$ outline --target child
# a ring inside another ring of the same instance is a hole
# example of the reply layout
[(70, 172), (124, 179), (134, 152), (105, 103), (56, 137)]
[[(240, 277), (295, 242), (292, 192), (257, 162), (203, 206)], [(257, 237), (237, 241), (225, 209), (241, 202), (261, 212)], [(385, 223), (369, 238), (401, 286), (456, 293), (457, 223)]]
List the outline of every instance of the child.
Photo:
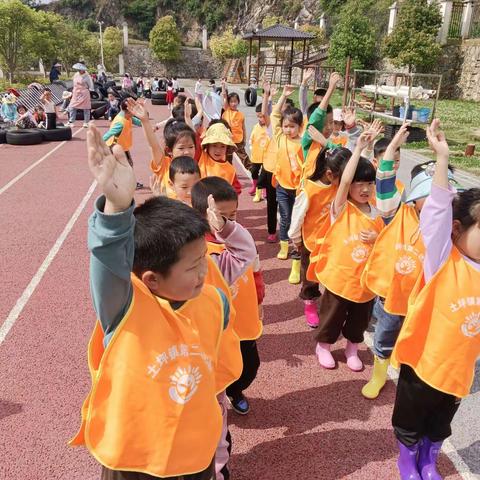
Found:
[(200, 171), (197, 164), (194, 159), (188, 156), (180, 156), (173, 159), (169, 168), (169, 178), (170, 186), (174, 194), (171, 198), (175, 198), (180, 201), (188, 205), (191, 205), (191, 191), (193, 187), (200, 179)]
[(109, 122), (110, 121), (112, 121), (116, 116), (119, 112), (119, 101), (112, 92), (108, 92), (108, 109), (107, 113)]
[(1, 111), (1, 115), (5, 123), (9, 124), (13, 124), (16, 122), (18, 115), (17, 108), (16, 104), (17, 98), (14, 94), (10, 93), (3, 97), (2, 102)]
[(251, 160), (252, 164), (250, 169), (252, 176), (252, 187), (248, 194), (255, 195), (252, 201), (256, 203), (262, 201), (261, 189), (257, 187), (259, 175), (261, 169), (266, 155), (268, 151), (269, 144), (271, 139), (271, 135), (268, 128), (270, 123), (269, 117), (262, 113), (262, 104), (258, 104), (256, 107), (256, 114), (258, 121), (252, 130), (250, 137), (250, 142)]
[(72, 95), (72, 92), (66, 91), (65, 90), (62, 94), (62, 104), (60, 110), (60, 112), (66, 112), (68, 109)]
[(131, 90), (133, 87), (133, 82), (128, 73), (125, 73), (123, 78), (122, 81), (122, 89), (125, 90)]
[(51, 89), (47, 88), (46, 87), (40, 98), (40, 102), (41, 102), (44, 108), (46, 116), (46, 129), (48, 130), (52, 129), (56, 129), (56, 111), (55, 104), (52, 99)]
[(24, 105), (18, 105), (17, 107), (18, 117), (15, 124), (18, 128), (25, 129), (37, 128), (37, 123), (32, 115)]
[[(251, 169), (251, 163), (248, 155), (245, 150), (246, 129), (245, 126), (245, 117), (243, 113), (238, 110), (238, 107), (240, 102), (240, 98), (238, 94), (234, 92), (227, 94), (225, 81), (222, 81), (222, 94), (224, 98), (224, 112), (222, 117), (229, 125), (232, 132), (232, 139), (236, 147), (236, 153), (247, 170)], [(232, 162), (229, 158), (228, 161)]]
[[(256, 300), (256, 291), (252, 296), (251, 266), (256, 256), (255, 242), (247, 230), (235, 222), (238, 199), (234, 190), (225, 180), (218, 177), (209, 177), (203, 179), (195, 185), (192, 191), (192, 206), (203, 214), (207, 213), (212, 232), (207, 238), (208, 254), (219, 268), (209, 268), (206, 282), (218, 287), (227, 284), (236, 314), (235, 319), (231, 321), (238, 336), (241, 340), (254, 339), (261, 334), (261, 324), (259, 318), (252, 309), (252, 300)], [(235, 364), (235, 349), (240, 348), (242, 359), (244, 349), (246, 355), (242, 375), (229, 376), (232, 380), (224, 381), (219, 399), (224, 417), (224, 426), (216, 457), (216, 471), (218, 480), (228, 480), (229, 474), (227, 465), (231, 448), (231, 438), (228, 432), (224, 389), (234, 385), (239, 385), (237, 381), (250, 384), (255, 377), (259, 362), (256, 344), (250, 344), (250, 348), (241, 348), (242, 341), (238, 346), (232, 341), (228, 349), (223, 349), (224, 359), (219, 362), (224, 362), (230, 357), (228, 364), (230, 371)], [(240, 402), (240, 406), (235, 404), (239, 409), (243, 407), (248, 412), (248, 403)], [(220, 278), (216, 277), (214, 270), (220, 270)]]
[[(217, 348), (229, 316), (229, 306), (225, 293), (204, 283), (207, 270), (205, 234), (209, 229), (207, 222), (191, 208), (176, 201), (160, 197), (151, 199), (134, 209), (133, 200), (136, 181), (133, 171), (120, 147), (114, 146), (112, 155), (103, 143), (97, 129), (93, 125), (88, 132), (89, 166), (104, 193), (97, 201), (89, 226), (89, 245), (91, 252), (91, 288), (98, 321), (89, 345), (89, 358), (92, 375), (92, 389), (83, 406), (81, 430), (71, 444), (78, 445), (85, 444), (91, 453), (102, 465), (102, 478), (114, 480), (133, 478), (152, 479), (156, 478), (206, 480), (214, 477), (214, 457), (222, 426), (221, 412), (216, 398), (214, 365), (217, 361)], [(193, 449), (196, 455), (185, 455), (187, 449)]]
[(173, 82), (172, 81), (168, 81), (167, 86), (167, 92), (166, 99), (169, 111), (170, 110), (172, 110), (172, 105), (174, 101), (175, 97), (173, 86)]
[(407, 316), (392, 354), (392, 365), (401, 366), (392, 421), (400, 451), (398, 466), (402, 479), (441, 479), (436, 464), (443, 441), (451, 435), (451, 423), (463, 397), (469, 394), (473, 381), (476, 362), (480, 354), (480, 303), (478, 299), (480, 275), (480, 189), (476, 188), (457, 193), (450, 183), (448, 172), (449, 147), (436, 119), (427, 130), (427, 136), (431, 147), (438, 157), (430, 195), (426, 200), (420, 215), (420, 228), (425, 246), (424, 272), (411, 295)]
[[(130, 151), (133, 144), (133, 140), (132, 125), (141, 126), (142, 124), (141, 120), (134, 116), (128, 109), (128, 99), (132, 97), (127, 97), (122, 100), (120, 106), (121, 110), (119, 114), (115, 117), (110, 126), (110, 129), (103, 135), (103, 139), (110, 148), (117, 143), (122, 147), (130, 164), (133, 169), (133, 163)], [(137, 182), (137, 189), (143, 188), (143, 184)]]
[(331, 226), (326, 234), (315, 269), (319, 283), (325, 286), (325, 290), (320, 301), (319, 315), (322, 320), (316, 337), (317, 343), (316, 352), (320, 365), (327, 369), (335, 368), (335, 361), (330, 351), (331, 345), (337, 341), (341, 332), (347, 340), (345, 353), (348, 367), (355, 372), (362, 370), (363, 365), (358, 355), (358, 347), (364, 338), (364, 333), (368, 326), (373, 305), (374, 294), (363, 288), (360, 283), (360, 277), (373, 245), (383, 225), (382, 219), (369, 201), (374, 191), (375, 181), (375, 170), (371, 162), (360, 155), (370, 138), (371, 132), (365, 132), (360, 136), (355, 150), (344, 168), (331, 210)]
[[(377, 198), (377, 207), (388, 225), (381, 233), (374, 246), (362, 276), (362, 284), (377, 295), (372, 315), (377, 319), (374, 340), (374, 366), (371, 379), (362, 389), (362, 393), (366, 398), (373, 399), (377, 397), (387, 380), (387, 372), (391, 354), (407, 311), (409, 297), (422, 269), (425, 248), (419, 230), (419, 222), (418, 218), (426, 199), (430, 193), (432, 182), (432, 172), (435, 168), (435, 163), (430, 161), (424, 164), (416, 165), (412, 170), (410, 192), (405, 204), (400, 206), (400, 195), (388, 195), (388, 190), (395, 190), (395, 162), (387, 159), (393, 158), (408, 135), (407, 126), (403, 125), (389, 144), (377, 170), (377, 194), (381, 190), (381, 197), (397, 198), (395, 215), (391, 214), (395, 206), (393, 201), (386, 202), (381, 198)], [(454, 181), (453, 174), (449, 173), (450, 181)]]
[(292, 220), (288, 235), (301, 254), (301, 276), (302, 286), (300, 294), (300, 298), (304, 300), (304, 309), (307, 325), (315, 329), (319, 323), (316, 300), (320, 297), (319, 283), (306, 279), (306, 274), (309, 267), (311, 253), (314, 249), (317, 241), (323, 238), (330, 225), (330, 215), (331, 203), (335, 197), (340, 176), (346, 163), (352, 154), (348, 149), (342, 148), (331, 150), (324, 147), (317, 158), (315, 169), (310, 178), (305, 181), (296, 198), (292, 214)]
[[(277, 184), (276, 196), (280, 212), (280, 250), (276, 257), (285, 261), (288, 257), (289, 241), (288, 234), (297, 188), (299, 187), (303, 163), (300, 132), (303, 124), (303, 116), (300, 110), (294, 108), (290, 108), (281, 113), (281, 109), (287, 97), (293, 93), (295, 87), (288, 85), (284, 87), (283, 92), (272, 112), (272, 123), (275, 141), (277, 145), (277, 160), (274, 173)], [(295, 250), (292, 254), (293, 261), (290, 281), (298, 283), (297, 279), (292, 278), (297, 275), (296, 267), (299, 262), (299, 253)], [(300, 269), (298, 267), (298, 278)]]
[(217, 121), (209, 126), (202, 141), (202, 153), (199, 162), (199, 166), (202, 178), (213, 176), (217, 176), (223, 178), (233, 186), (239, 195), (241, 192), (241, 186), (237, 178), (235, 169), (232, 164), (227, 161), (227, 154), (229, 149), (235, 149), (235, 144), (232, 139), (230, 130), (220, 121)]
[[(33, 112), (34, 119), (37, 123), (38, 128), (45, 128), (46, 118), (45, 112), (42, 106), (38, 105), (34, 108), (34, 114)], [(65, 125), (69, 126), (69, 123)]]
[(180, 85), (178, 80), (177, 77), (173, 77), (172, 80), (173, 88), (175, 96), (179, 93)]

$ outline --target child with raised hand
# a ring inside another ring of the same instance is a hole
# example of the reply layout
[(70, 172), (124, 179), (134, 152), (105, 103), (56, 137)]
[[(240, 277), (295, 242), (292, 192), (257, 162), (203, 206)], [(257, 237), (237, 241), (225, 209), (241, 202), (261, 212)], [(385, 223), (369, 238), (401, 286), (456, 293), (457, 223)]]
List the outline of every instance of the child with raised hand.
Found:
[[(116, 145), (110, 150), (103, 142), (96, 126), (90, 126), (87, 136), (89, 167), (103, 193), (96, 202), (95, 211), (89, 221), (90, 279), (93, 301), (98, 320), (89, 345), (89, 361), (92, 374), (92, 389), (83, 406), (81, 429), (71, 444), (86, 445), (90, 452), (102, 465), (102, 478), (116, 480), (141, 477), (147, 479), (156, 478), (206, 480), (214, 477), (214, 457), (222, 426), (221, 412), (216, 397), (216, 366), (218, 355), (218, 345), (229, 316), (229, 306), (225, 292), (204, 283), (207, 271), (205, 235), (209, 229), (208, 223), (194, 210), (180, 202), (161, 197), (151, 198), (136, 209), (133, 200), (136, 182), (132, 168), (120, 146)], [(191, 449), (196, 455), (185, 455)]]
[(236, 146), (236, 153), (246, 169), (251, 169), (251, 163), (248, 155), (245, 149), (245, 141), (247, 137), (244, 114), (238, 110), (240, 99), (239, 95), (235, 91), (227, 94), (226, 87), (226, 83), (223, 79), (222, 84), (222, 93), (224, 100), (224, 111), (222, 118), (228, 122), (232, 132), (232, 139)]
[[(277, 103), (273, 108), (271, 118), (274, 137), (277, 148), (277, 159), (274, 174), (277, 184), (276, 196), (280, 214), (280, 250), (276, 257), (285, 261), (288, 257), (289, 243), (288, 231), (290, 226), (296, 191), (300, 184), (303, 162), (300, 134), (303, 122), (303, 116), (300, 110), (295, 108), (288, 108), (282, 112), (282, 108), (286, 100), (294, 91), (294, 86), (286, 85)], [(298, 252), (294, 250), (292, 268), (289, 279), (290, 283), (300, 283), (300, 257)]]
[(316, 336), (317, 344), (316, 351), (320, 366), (329, 369), (335, 368), (335, 361), (330, 351), (332, 344), (336, 343), (341, 333), (348, 340), (345, 352), (348, 367), (353, 371), (361, 371), (364, 365), (358, 356), (358, 348), (364, 339), (364, 333), (368, 326), (373, 305), (374, 294), (362, 287), (360, 281), (361, 275), (373, 245), (384, 223), (374, 207), (369, 204), (374, 191), (375, 181), (375, 170), (371, 162), (361, 156), (361, 152), (370, 140), (371, 132), (365, 132), (360, 136), (355, 150), (344, 168), (331, 210), (331, 225), (322, 244), (315, 270), (318, 281), (326, 288), (320, 300), (319, 316), (322, 320)]
[(228, 153), (234, 150), (236, 146), (232, 139), (232, 135), (229, 129), (224, 125), (222, 120), (212, 121), (206, 132), (202, 142), (202, 153), (199, 162), (199, 166), (202, 178), (213, 176), (221, 177), (234, 186), (237, 194), (241, 194), (241, 186), (237, 178), (235, 167), (227, 160)]
[(207, 251), (213, 264), (209, 266), (206, 282), (220, 288), (227, 287), (236, 317), (230, 321), (229, 329), (232, 325), (237, 339), (243, 340), (238, 344), (225, 342), (221, 347), (222, 357), (219, 361), (220, 366), (225, 372), (224, 363), (231, 370), (235, 370), (238, 362), (241, 374), (236, 375), (222, 374), (223, 383), (219, 384), (219, 400), (224, 418), (223, 430), (216, 456), (216, 467), (217, 479), (229, 478), (228, 470), (229, 448), (227, 418), (225, 388), (236, 413), (246, 414), (249, 410), (249, 404), (242, 392), (253, 382), (260, 364), (255, 339), (260, 336), (262, 328), (259, 316), (253, 269), (253, 264), (257, 256), (254, 240), (248, 231), (235, 221), (238, 204), (238, 195), (228, 182), (218, 177), (208, 177), (200, 180), (192, 189), (192, 207), (208, 218), (211, 232), (207, 236)]
[(317, 327), (319, 323), (317, 308), (317, 300), (321, 295), (318, 282), (307, 279), (307, 273), (310, 263), (310, 256), (316, 247), (316, 243), (321, 241), (330, 225), (330, 217), (331, 203), (335, 197), (340, 177), (344, 167), (351, 155), (350, 149), (342, 148), (331, 150), (324, 147), (318, 156), (313, 174), (303, 184), (295, 200), (292, 215), (292, 220), (288, 235), (301, 254), (301, 277), (302, 285), (299, 297), (304, 301), (304, 311), (307, 325), (313, 328)]
[(438, 157), (430, 195), (426, 200), (420, 215), (420, 228), (425, 246), (424, 272), (411, 295), (407, 316), (392, 354), (392, 365), (401, 367), (392, 421), (400, 451), (398, 466), (402, 479), (441, 479), (436, 464), (443, 441), (451, 435), (451, 423), (460, 403), (460, 399), (468, 395), (473, 382), (476, 362), (480, 354), (480, 302), (478, 298), (480, 275), (480, 188), (475, 188), (459, 192), (452, 186), (448, 168), (449, 148), (437, 118), (426, 131), (429, 144)]

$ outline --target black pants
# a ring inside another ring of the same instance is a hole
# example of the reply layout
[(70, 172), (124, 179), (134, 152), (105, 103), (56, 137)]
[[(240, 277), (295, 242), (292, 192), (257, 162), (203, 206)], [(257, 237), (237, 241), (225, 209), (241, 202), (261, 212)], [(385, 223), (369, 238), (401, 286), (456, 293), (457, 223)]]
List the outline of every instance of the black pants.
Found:
[(258, 180), (257, 187), (260, 188), (265, 188), (267, 192), (267, 228), (269, 234), (275, 234), (277, 229), (277, 210), (278, 208), (276, 196), (276, 189), (272, 185), (272, 180), (273, 174), (269, 172), (264, 169), (262, 169), (261, 173)]
[(396, 392), (396, 397), (392, 419), (392, 423), (397, 439), (405, 445), (410, 446), (415, 444), (423, 437), (427, 437), (433, 442), (443, 441), (451, 435), (451, 424), (460, 404), (460, 400), (454, 396), (440, 391), (428, 385), (419, 378), (411, 367), (402, 364)]
[(358, 303), (347, 300), (325, 289), (320, 301), (319, 312), (319, 316), (321, 320), (316, 337), (317, 342), (333, 344), (337, 341), (341, 332), (347, 340), (353, 343), (361, 343), (364, 339), (364, 333), (368, 326), (373, 307), (373, 300), (365, 303)]
[(56, 129), (56, 113), (46, 113), (46, 129), (49, 130)]
[(240, 378), (237, 380), (226, 389), (226, 395), (235, 399), (240, 397), (243, 391), (247, 389), (252, 384), (256, 377), (260, 364), (260, 360), (258, 352), (257, 345), (255, 340), (245, 340), (240, 342), (240, 346), (243, 360), (243, 369)]
[(250, 171), (252, 176), (253, 181), (254, 180), (258, 180), (260, 171), (262, 166), (262, 164), (260, 163), (251, 163)]
[(301, 277), (302, 285), (299, 297), (304, 300), (313, 300), (320, 297), (321, 295), (319, 288), (319, 284), (317, 282), (313, 282), (307, 279), (306, 276), (307, 271), (310, 264), (310, 253), (303, 243), (300, 250), (301, 268)]
[[(161, 478), (143, 473), (124, 471), (111, 470), (105, 467), (102, 467), (101, 480), (152, 480)], [(215, 463), (213, 460), (209, 467), (204, 471), (195, 474), (171, 477), (164, 477), (164, 480), (215, 480), (216, 477), (215, 472)]]

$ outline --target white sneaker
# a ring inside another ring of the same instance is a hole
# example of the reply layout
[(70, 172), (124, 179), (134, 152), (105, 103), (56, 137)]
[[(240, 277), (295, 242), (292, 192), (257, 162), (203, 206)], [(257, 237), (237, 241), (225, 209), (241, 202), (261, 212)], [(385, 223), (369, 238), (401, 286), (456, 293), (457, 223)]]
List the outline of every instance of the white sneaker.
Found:
[(83, 123), (83, 128), (88, 128), (88, 123)]
[(64, 125), (67, 127), (71, 127), (75, 124), (71, 122), (70, 122), (68, 122)]

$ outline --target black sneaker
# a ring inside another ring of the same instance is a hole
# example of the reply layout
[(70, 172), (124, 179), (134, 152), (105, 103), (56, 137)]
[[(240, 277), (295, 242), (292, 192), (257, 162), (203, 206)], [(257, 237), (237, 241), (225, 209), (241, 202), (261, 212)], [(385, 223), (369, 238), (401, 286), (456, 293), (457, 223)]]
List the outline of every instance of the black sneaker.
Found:
[(236, 399), (232, 397), (228, 397), (230, 403), (232, 407), (235, 412), (241, 415), (245, 415), (249, 412), (250, 408), (248, 400), (242, 395)]

